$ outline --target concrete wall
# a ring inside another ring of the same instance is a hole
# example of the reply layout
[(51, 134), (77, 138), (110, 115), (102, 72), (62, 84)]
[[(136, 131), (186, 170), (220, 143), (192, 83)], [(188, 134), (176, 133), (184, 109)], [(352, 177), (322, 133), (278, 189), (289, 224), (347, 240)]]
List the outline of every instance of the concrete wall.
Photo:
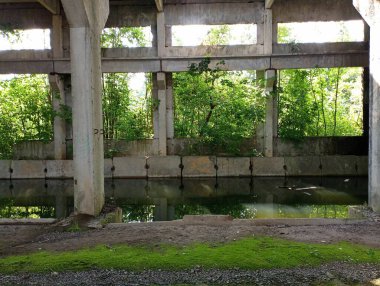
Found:
[[(104, 173), (106, 178), (144, 178), (171, 177), (175, 178), (182, 177), (186, 178), (197, 177), (239, 177), (262, 176), (366, 176), (368, 169), (368, 158), (364, 156), (314, 156), (292, 157), (227, 157), (205, 156), (190, 156), (142, 157), (134, 156), (132, 157), (117, 157), (105, 160)], [(44, 179), (73, 178), (73, 165), (71, 160), (0, 160), (0, 179)]]
[[(368, 154), (368, 140), (364, 137), (308, 137), (299, 142), (290, 141), (279, 138), (274, 138), (274, 156), (308, 156), (331, 155), (359, 155), (364, 156)], [(158, 155), (158, 139), (147, 139), (145, 140), (132, 141), (120, 140), (115, 141), (109, 140), (105, 140), (105, 156), (109, 158), (113, 156), (123, 157), (124, 156), (151, 156)], [(216, 150), (204, 144), (200, 143), (193, 139), (183, 138), (167, 139), (168, 155), (178, 155), (182, 156), (199, 154), (208, 155), (212, 154), (217, 155), (235, 155), (233, 151), (220, 148)], [(54, 148), (53, 143), (45, 143), (38, 141), (25, 141), (16, 145), (14, 149), (14, 159), (26, 159), (33, 160), (54, 158)], [(239, 154), (250, 156), (253, 154), (263, 152), (263, 143), (261, 138), (244, 139), (239, 146)], [(67, 145), (68, 160), (72, 158), (72, 143), (68, 140)]]

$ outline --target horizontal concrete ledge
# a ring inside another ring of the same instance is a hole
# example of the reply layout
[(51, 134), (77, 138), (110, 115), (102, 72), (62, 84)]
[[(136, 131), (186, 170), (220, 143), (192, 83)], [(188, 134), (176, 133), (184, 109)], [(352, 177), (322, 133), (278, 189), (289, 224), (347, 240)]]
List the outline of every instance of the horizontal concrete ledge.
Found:
[(56, 222), (56, 219), (51, 218), (43, 218), (39, 219), (0, 219), (0, 225), (45, 225), (52, 224)]
[(336, 219), (314, 218), (276, 218), (272, 219), (237, 219), (232, 222), (239, 224), (243, 224), (250, 223), (256, 226), (315, 226), (332, 225), (353, 224), (362, 223), (366, 219)]
[[(313, 156), (291, 157), (227, 157), (205, 156), (164, 156), (142, 157), (132, 156), (130, 157), (117, 157), (105, 160), (104, 173), (106, 178), (155, 178), (202, 177), (239, 177), (262, 176), (276, 176), (281, 177), (290, 176), (366, 176), (368, 172), (368, 156)], [(73, 178), (73, 165), (71, 160), (0, 160), (0, 179), (60, 179)]]

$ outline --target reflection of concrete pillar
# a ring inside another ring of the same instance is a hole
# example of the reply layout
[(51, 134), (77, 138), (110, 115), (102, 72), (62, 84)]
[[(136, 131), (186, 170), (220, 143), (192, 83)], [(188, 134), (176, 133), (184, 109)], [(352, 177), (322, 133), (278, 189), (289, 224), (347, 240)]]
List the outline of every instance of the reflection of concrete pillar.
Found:
[(154, 200), (155, 207), (154, 210), (154, 221), (167, 221), (168, 219), (168, 210), (167, 199), (165, 198), (159, 198)]
[(369, 204), (372, 209), (377, 212), (380, 212), (380, 140), (380, 0), (352, 0), (355, 7), (370, 27), (370, 65), (369, 70), (370, 74), (369, 97), (369, 152), (368, 156), (369, 162), (369, 176), (368, 180), (369, 184)]
[(70, 44), (72, 83), (73, 106), (73, 142), (74, 156), (73, 160), (74, 168), (74, 203), (76, 212), (92, 215), (98, 215), (104, 203), (104, 174), (102, 112), (101, 95), (102, 91), (101, 78), (100, 34), (108, 17), (109, 9), (109, 0), (62, 0), (62, 4), (70, 26)]
[(267, 70), (265, 73), (265, 77), (266, 83), (265, 87), (266, 91), (265, 91), (267, 99), (266, 102), (266, 113), (264, 133), (264, 155), (267, 157), (273, 157), (273, 137), (276, 135), (275, 132), (278, 129), (273, 126), (277, 125), (277, 103), (276, 97), (274, 93), (274, 87), (276, 79), (276, 70)]
[(67, 197), (62, 195), (58, 195), (56, 196), (55, 213), (55, 217), (58, 218), (63, 218), (67, 217), (68, 213), (67, 212)]
[(174, 205), (170, 205), (168, 206), (167, 219), (170, 221), (175, 220), (175, 207)]

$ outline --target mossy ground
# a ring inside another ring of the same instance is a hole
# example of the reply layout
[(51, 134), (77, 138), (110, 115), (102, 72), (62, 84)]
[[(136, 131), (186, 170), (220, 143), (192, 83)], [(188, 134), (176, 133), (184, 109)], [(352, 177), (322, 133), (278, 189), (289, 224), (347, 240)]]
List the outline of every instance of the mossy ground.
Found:
[(196, 244), (179, 247), (166, 245), (146, 246), (130, 246), (126, 245), (104, 246), (67, 252), (40, 252), (19, 256), (11, 256), (0, 259), (0, 273), (29, 272), (64, 271), (78, 271), (97, 268), (108, 269), (124, 269), (136, 271), (147, 269), (161, 269), (174, 270), (187, 269), (197, 266), (208, 268), (214, 268), (225, 269), (237, 267), (243, 269), (290, 268), (300, 266), (314, 266), (329, 262), (338, 261), (357, 263), (363, 263), (367, 262), (380, 264), (380, 250), (344, 242), (336, 244), (317, 244), (296, 242), (266, 237), (253, 237), (222, 244)]

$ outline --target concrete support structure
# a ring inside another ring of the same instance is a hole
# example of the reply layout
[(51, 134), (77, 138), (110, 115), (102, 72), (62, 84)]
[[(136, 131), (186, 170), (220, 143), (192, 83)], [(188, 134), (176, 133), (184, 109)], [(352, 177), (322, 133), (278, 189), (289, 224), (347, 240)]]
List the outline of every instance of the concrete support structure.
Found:
[[(172, 73), (167, 73), (157, 72), (159, 73), (154, 73), (152, 78), (153, 84), (152, 92), (153, 102), (158, 103), (153, 105), (157, 107), (153, 110), (153, 120), (154, 138), (158, 140), (158, 154), (162, 156), (167, 156), (167, 139), (171, 139), (174, 138), (174, 118), (173, 101), (172, 78)], [(165, 56), (165, 51), (166, 47), (170, 47), (172, 43), (171, 40), (171, 26), (165, 26), (165, 16), (162, 8), (158, 10), (162, 12), (157, 12), (157, 24), (156, 29), (153, 33), (153, 45), (157, 47), (157, 56), (160, 58)]]
[(158, 98), (158, 138), (159, 144), (158, 151), (159, 155), (164, 156), (168, 155), (167, 154), (167, 111), (166, 88), (166, 77), (165, 73), (157, 73), (157, 82), (158, 92), (157, 90)]
[(369, 70), (370, 74), (369, 97), (369, 104), (370, 108), (369, 113), (369, 177), (369, 205), (375, 212), (380, 212), (380, 131), (380, 0), (354, 0), (353, 3), (356, 8), (370, 27), (370, 63)]
[(58, 160), (62, 160), (66, 159), (66, 137), (67, 139), (66, 130), (66, 121), (62, 115), (62, 109), (65, 104), (64, 79), (60, 77), (62, 76), (56, 75), (50, 75), (49, 80), (52, 93), (52, 100), (53, 110), (57, 113), (54, 118), (53, 128), (54, 140), (54, 159)]
[(73, 105), (73, 124), (74, 174), (74, 207), (76, 212), (91, 215), (98, 215), (104, 205), (104, 174), (102, 114), (101, 93), (101, 68), (100, 35), (108, 17), (109, 9), (109, 0), (62, 0), (62, 4), (70, 26), (70, 45)]
[(167, 139), (173, 139), (174, 137), (174, 108), (173, 87), (173, 80), (172, 73), (166, 73), (166, 119)]
[(265, 73), (265, 91), (267, 99), (266, 102), (266, 112), (264, 134), (264, 155), (267, 157), (273, 157), (273, 140), (274, 136), (277, 136), (277, 100), (276, 96), (274, 92), (274, 88), (276, 80), (276, 70), (266, 70)]

